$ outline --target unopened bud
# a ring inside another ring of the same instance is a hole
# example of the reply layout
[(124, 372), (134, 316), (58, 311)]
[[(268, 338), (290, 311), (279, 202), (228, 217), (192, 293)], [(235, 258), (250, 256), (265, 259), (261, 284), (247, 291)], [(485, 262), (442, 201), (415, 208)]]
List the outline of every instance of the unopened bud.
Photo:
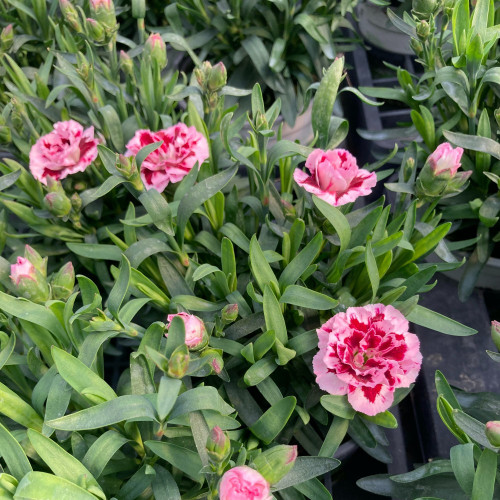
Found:
[(29, 245), (25, 245), (24, 258), (30, 261), (33, 266), (45, 277), (47, 276), (47, 257), (43, 258), (41, 256), (36, 250)]
[(59, 0), (59, 5), (63, 16), (70, 26), (76, 31), (80, 33), (84, 31), (80, 22), (78, 12), (70, 0)]
[(138, 191), (144, 191), (144, 186), (137, 168), (135, 157), (133, 156), (128, 157), (124, 155), (120, 154), (118, 157), (116, 165), (116, 169), (122, 174), (124, 178), (131, 182), (134, 188)]
[(215, 426), (211, 431), (207, 441), (206, 447), (209, 458), (212, 463), (218, 464), (224, 461), (229, 455), (231, 451), (231, 447), (230, 440), (226, 433), (222, 431), (221, 427)]
[(92, 68), (87, 59), (81, 52), (76, 53), (77, 63), (77, 69), (76, 67), (77, 72), (86, 83), (90, 82), (92, 78)]
[(227, 81), (227, 73), (224, 63), (220, 62), (211, 68), (208, 79), (208, 89), (211, 91), (217, 91), (226, 85)]
[(413, 38), (411, 38), (410, 43), (410, 45), (412, 49), (417, 56), (420, 56), (423, 52), (423, 46), (419, 39)]
[(127, 75), (132, 75), (134, 66), (131, 58), (125, 51), (121, 50), (120, 53), (120, 58), (119, 62), (121, 70)]
[(492, 321), (491, 324), (491, 336), (494, 343), (498, 351), (500, 351), (500, 322), (496, 321)]
[(257, 470), (270, 484), (274, 484), (278, 482), (291, 470), (295, 463), (297, 456), (297, 446), (281, 445), (277, 445), (257, 456), (254, 460), (254, 465)]
[(80, 196), (76, 193), (74, 193), (71, 197), (71, 204), (76, 213), (80, 212), (80, 211), (82, 207), (82, 201)]
[(118, 27), (116, 17), (114, 5), (112, 0), (90, 0), (90, 5), (93, 16), (94, 19), (100, 23), (101, 23), (106, 33), (108, 39), (112, 37), (115, 33)]
[(264, 113), (260, 111), (258, 111), (255, 118), (255, 124), (257, 131), (267, 130), (269, 129), (269, 125), (266, 117)]
[(185, 344), (176, 348), (172, 354), (169, 360), (168, 365), (167, 375), (171, 377), (180, 379), (186, 374), (189, 367), (189, 350)]
[(94, 42), (101, 43), (105, 41), (106, 37), (104, 26), (99, 22), (91, 18), (87, 18), (85, 22), (86, 31), (89, 38), (91, 38)]
[(67, 216), (70, 212), (72, 207), (70, 199), (63, 193), (59, 192), (49, 192), (45, 197), (43, 201), (44, 208), (52, 214), (57, 217), (63, 217)]
[(145, 0), (132, 0), (132, 17), (136, 19), (143, 19), (145, 18), (146, 10), (146, 4)]
[(75, 275), (74, 268), (72, 262), (67, 262), (55, 275), (51, 281), (52, 294), (54, 299), (63, 300), (69, 298), (73, 291), (75, 284)]
[(0, 34), (0, 49), (4, 52), (8, 51), (11, 47), (12, 46), (14, 37), (13, 24), (10, 24), (3, 28), (3, 29)]
[(414, 16), (421, 20), (428, 20), (435, 11), (437, 7), (437, 0), (412, 0), (412, 12)]
[(239, 310), (238, 305), (239, 304), (227, 304), (222, 310), (222, 320), (227, 324), (234, 322), (237, 319)]
[(424, 20), (423, 20), (419, 22), (418, 21), (416, 28), (416, 32), (418, 36), (421, 40), (426, 40), (430, 33), (430, 27), (428, 22)]
[(10, 127), (6, 125), (0, 125), (0, 143), (3, 144), (8, 144), (10, 143), (12, 139)]
[(486, 436), (491, 445), (495, 447), (500, 447), (500, 421), (490, 421), (486, 423), (486, 428), (485, 430)]
[(209, 348), (204, 350), (201, 354), (201, 358), (209, 357), (210, 359), (209, 363), (214, 373), (218, 374), (222, 371), (224, 364), (221, 352), (220, 350)]
[(156, 33), (152, 33), (148, 38), (145, 43), (144, 53), (146, 57), (150, 57), (158, 66), (161, 69), (165, 68), (167, 64), (167, 57), (166, 46), (160, 34)]
[(49, 297), (49, 288), (45, 277), (27, 258), (19, 257), (18, 256), (16, 264), (11, 265), (11, 272), (10, 277), (15, 288), (19, 296), (23, 297), (37, 303), (45, 303)]

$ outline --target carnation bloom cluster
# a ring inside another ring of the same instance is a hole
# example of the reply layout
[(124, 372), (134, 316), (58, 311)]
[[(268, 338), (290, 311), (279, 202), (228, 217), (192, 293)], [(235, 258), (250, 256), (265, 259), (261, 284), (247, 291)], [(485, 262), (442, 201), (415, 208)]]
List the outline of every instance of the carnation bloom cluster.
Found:
[(84, 171), (97, 157), (98, 152), (97, 147), (100, 141), (94, 137), (94, 128), (90, 127), (85, 130), (81, 124), (73, 120), (54, 123), (54, 130), (38, 139), (30, 151), (30, 169), (33, 176), (43, 184), (47, 185), (47, 177), (51, 177), (56, 180), (64, 179), (69, 175)]
[(359, 168), (355, 157), (345, 149), (337, 149), (324, 151), (316, 148), (307, 158), (305, 165), (309, 171), (310, 175), (300, 169), (294, 170), (294, 178), (298, 185), (333, 206), (340, 206), (355, 201), (358, 197), (369, 194), (376, 183), (376, 174)]
[(219, 485), (219, 494), (220, 500), (271, 500), (269, 483), (265, 480), (259, 472), (247, 466), (239, 466), (231, 469), (224, 474)]
[(348, 401), (355, 410), (371, 416), (387, 410), (393, 404), (395, 388), (409, 387), (415, 380), (419, 372), (422, 360), (417, 336), (409, 332), (409, 324), (403, 315), (394, 307), (381, 304), (370, 305), (360, 307), (351, 307), (344, 313), (338, 313), (318, 329), (319, 349), (313, 360), (313, 367), (317, 382), (321, 389), (333, 395), (348, 395)]
[[(147, 190), (153, 188), (162, 193), (169, 183), (176, 183), (183, 179), (196, 164), (201, 165), (209, 156), (208, 144), (204, 136), (193, 127), (188, 127), (182, 122), (171, 127), (155, 132), (148, 130), (138, 130), (126, 146), (126, 156), (135, 156), (143, 147), (158, 142), (162, 142), (161, 146), (146, 157), (141, 166), (140, 175)], [(73, 120), (55, 123), (53, 131), (39, 138), (30, 151), (30, 170), (35, 178), (47, 186), (47, 177), (61, 180), (72, 174), (84, 171), (97, 158), (98, 152), (97, 146), (101, 140), (94, 137), (94, 128), (90, 127), (84, 130), (80, 124)]]

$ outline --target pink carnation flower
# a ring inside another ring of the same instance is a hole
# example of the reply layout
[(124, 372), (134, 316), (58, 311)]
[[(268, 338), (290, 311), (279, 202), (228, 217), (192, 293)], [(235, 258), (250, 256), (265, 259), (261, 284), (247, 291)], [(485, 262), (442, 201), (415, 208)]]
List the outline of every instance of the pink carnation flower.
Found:
[(454, 148), (447, 142), (446, 142), (439, 145), (433, 153), (428, 158), (428, 162), (433, 172), (436, 176), (444, 173), (449, 171), (450, 177), (454, 177), (461, 165), (461, 158), (464, 150), (460, 147)]
[(238, 466), (227, 471), (222, 478), (219, 487), (219, 494), (220, 500), (269, 500), (271, 497), (269, 484), (262, 476), (259, 472), (247, 466)]
[(149, 154), (143, 162), (140, 171), (141, 177), (147, 189), (153, 188), (162, 193), (170, 182), (175, 183), (183, 179), (198, 161), (199, 166), (209, 157), (208, 144), (204, 136), (196, 130), (194, 126), (188, 127), (183, 123), (179, 123), (171, 127), (155, 132), (148, 130), (138, 130), (127, 145), (127, 156), (135, 155), (145, 146), (154, 142), (163, 141), (162, 145), (156, 150)]
[(84, 130), (83, 126), (74, 120), (54, 123), (54, 131), (39, 138), (31, 149), (29, 166), (33, 177), (46, 185), (49, 176), (56, 180), (63, 179), (69, 175), (84, 171), (96, 158), (98, 153), (97, 146), (100, 141), (94, 137), (94, 128), (90, 127)]
[(173, 314), (168, 315), (167, 319), (168, 323), (167, 328), (170, 328), (170, 324), (173, 318), (177, 316), (183, 320), (185, 327), (185, 344), (190, 348), (194, 348), (200, 346), (206, 339), (206, 330), (203, 321), (195, 315), (191, 315), (182, 311), (181, 313)]
[(316, 149), (307, 157), (306, 166), (312, 175), (308, 175), (298, 167), (294, 172), (294, 180), (307, 191), (317, 196), (326, 202), (334, 206), (338, 206), (355, 201), (358, 197), (369, 194), (376, 183), (376, 175), (358, 167), (355, 157), (343, 149), (337, 149), (324, 151), (320, 149)]
[(415, 381), (420, 369), (422, 360), (417, 336), (408, 331), (409, 325), (404, 316), (393, 307), (380, 304), (348, 308), (346, 312), (336, 314), (317, 330), (319, 341), (319, 351), (313, 359), (313, 367), (319, 387), (330, 394), (339, 395), (348, 395), (349, 402), (355, 410), (373, 416), (388, 409), (393, 402), (395, 388), (408, 387)]
[(11, 273), (10, 277), (13, 283), (17, 286), (23, 278), (29, 279), (35, 281), (36, 281), (36, 270), (32, 263), (28, 259), (18, 256), (16, 264), (11, 264)]

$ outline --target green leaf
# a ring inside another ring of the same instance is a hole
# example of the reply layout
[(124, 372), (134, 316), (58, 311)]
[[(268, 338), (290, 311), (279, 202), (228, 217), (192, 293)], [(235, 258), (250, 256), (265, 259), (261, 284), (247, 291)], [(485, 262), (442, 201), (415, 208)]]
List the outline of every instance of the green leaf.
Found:
[(164, 141), (158, 141), (147, 145), (140, 149), (135, 157), (138, 170), (140, 170), (141, 166), (144, 161), (151, 153), (155, 151), (162, 146), (163, 142)]
[(436, 389), (438, 396), (444, 397), (453, 409), (462, 409), (454, 393), (445, 377), (441, 371), (437, 370), (435, 374), (435, 381)]
[(336, 231), (339, 237), (341, 245), (340, 246), (340, 252), (348, 248), (351, 236), (351, 231), (349, 223), (343, 214), (336, 208), (313, 195), (313, 201), (316, 206), (332, 225)]
[(234, 409), (223, 400), (217, 391), (215, 387), (209, 386), (202, 386), (187, 391), (179, 395), (169, 415), (169, 420), (172, 420), (182, 415), (200, 410), (212, 410), (216, 411), (222, 415), (228, 415), (234, 412)]
[(29, 428), (28, 433), (28, 437), (33, 447), (42, 460), (43, 460), (56, 476), (61, 477), (78, 485), (84, 481), (89, 491), (103, 499), (106, 500), (106, 496), (89, 470), (74, 457), (49, 438)]
[(83, 243), (67, 243), (66, 245), (71, 252), (77, 255), (88, 258), (98, 260), (103, 260), (120, 261), (122, 257), (122, 251), (117, 247), (115, 245)]
[(33, 469), (23, 449), (17, 440), (13, 436), (6, 427), (0, 424), (0, 455), (4, 461), (10, 474), (16, 478), (19, 481)]
[(352, 407), (348, 401), (347, 396), (329, 395), (323, 395), (320, 400), (322, 406), (329, 412), (342, 418), (350, 420), (354, 418), (356, 412)]
[(489, 449), (484, 449), (479, 459), (474, 479), (471, 500), (492, 500), (494, 497), (495, 481), (497, 473), (497, 454), (493, 451)]
[(289, 285), (282, 295), (279, 302), (282, 303), (295, 305), (300, 307), (313, 309), (316, 310), (330, 310), (338, 305), (338, 301), (326, 295), (304, 287), (296, 285)]
[(436, 459), (410, 472), (397, 475), (391, 476), (391, 480), (400, 483), (410, 483), (418, 480), (427, 477), (438, 474), (444, 474), (452, 472), (451, 464), (449, 460), (442, 460)]
[(327, 148), (329, 141), (329, 128), (337, 93), (342, 77), (344, 66), (344, 57), (337, 57), (324, 75), (314, 98), (312, 112), (312, 126), (314, 134), (318, 134), (318, 147)]
[(453, 144), (472, 151), (476, 151), (488, 154), (500, 160), (500, 145), (497, 141), (488, 138), (448, 131), (442, 131), (445, 138)]
[(285, 321), (279, 303), (270, 287), (268, 285), (264, 285), (263, 304), (264, 313), (267, 330), (273, 330), (278, 340), (284, 345), (286, 345), (288, 341), (288, 336)]
[(123, 151), (125, 147), (123, 135), (122, 124), (118, 115), (116, 111), (112, 106), (108, 104), (99, 109), (99, 113), (100, 113), (104, 121), (105, 127), (116, 151)]
[(379, 413), (374, 416), (372, 416), (361, 414), (362, 418), (369, 421), (374, 423), (379, 426), (392, 429), (396, 429), (398, 427), (398, 423), (396, 419), (392, 413), (388, 411)]
[(342, 442), (347, 432), (349, 425), (349, 419), (345, 419), (341, 417), (335, 416), (330, 427), (328, 432), (324, 440), (318, 455), (324, 457), (333, 457), (338, 448)]
[(81, 463), (91, 472), (94, 477), (99, 478), (108, 463), (122, 446), (130, 441), (130, 440), (114, 430), (109, 430), (103, 434), (96, 440), (95, 440), (86, 453)]
[(450, 449), (450, 456), (452, 468), (455, 476), (463, 491), (470, 497), (472, 494), (475, 472), (474, 451), (474, 443), (467, 443), (465, 444), (461, 444), (454, 446)]
[(184, 344), (185, 344), (185, 324), (182, 318), (178, 316), (174, 316), (171, 321), (168, 329), (167, 342), (166, 346), (165, 355), (169, 359), (176, 348)]
[(49, 499), (68, 500), (95, 500), (95, 496), (72, 482), (60, 477), (45, 473), (33, 471), (28, 473), (20, 482), (15, 492), (14, 500), (45, 500)]
[(82, 208), (97, 200), (101, 198), (110, 192), (116, 187), (126, 181), (125, 179), (115, 176), (111, 176), (106, 179), (100, 186), (83, 191), (80, 196), (82, 201)]
[(274, 288), (277, 292), (279, 289), (279, 283), (264, 254), (255, 235), (254, 235), (250, 242), (249, 260), (252, 273), (256, 280), (261, 290), (264, 292), (266, 285), (274, 284)]
[(248, 369), (244, 376), (244, 380), (245, 384), (249, 386), (253, 386), (257, 385), (273, 373), (278, 367), (277, 363), (275, 362), (274, 357), (266, 357), (259, 360), (253, 365)]
[(42, 429), (43, 421), (39, 415), (35, 411), (35, 410), (4, 384), (0, 383), (0, 399), (1, 403), (0, 408), (0, 413), (23, 426), (27, 428), (31, 428), (41, 432)]
[(367, 242), (366, 249), (365, 262), (368, 275), (372, 289), (372, 302), (373, 302), (377, 294), (380, 282), (380, 278), (377, 263), (374, 256), (372, 251), (371, 242)]
[(143, 444), (155, 454), (183, 472), (189, 476), (194, 480), (199, 482), (203, 482), (203, 475), (201, 474), (202, 464), (198, 453), (177, 445), (165, 442), (153, 441), (147, 441)]
[(452, 413), (453, 418), (456, 424), (468, 437), (487, 448), (494, 449), (487, 439), (485, 432), (485, 424), (460, 410), (454, 409)]
[(264, 413), (249, 429), (254, 435), (266, 444), (270, 444), (273, 440), (281, 431), (285, 426), (293, 412), (296, 405), (296, 398), (292, 396), (288, 396), (275, 404)]
[(320, 251), (323, 244), (322, 232), (318, 232), (314, 237), (304, 248), (286, 267), (280, 276), (279, 281), (280, 288), (283, 290), (288, 286), (295, 283), (314, 261)]
[(93, 403), (97, 404), (116, 398), (116, 394), (113, 390), (105, 381), (78, 359), (61, 349), (54, 346), (52, 348), (52, 355), (59, 373), (64, 380), (79, 393), (83, 395)]
[(124, 300), (127, 295), (130, 282), (130, 278), (131, 270), (129, 260), (122, 254), (121, 261), (120, 272), (116, 281), (109, 295), (107, 306), (109, 310), (116, 319), (118, 319), (118, 312)]
[(198, 183), (183, 197), (179, 205), (177, 215), (178, 233), (181, 243), (184, 238), (184, 231), (189, 218), (194, 212), (199, 207), (227, 185), (237, 172), (237, 166), (225, 170)]
[(173, 476), (164, 468), (156, 464), (154, 467), (156, 474), (153, 480), (152, 485), (153, 492), (155, 500), (181, 500), (181, 496), (176, 482)]
[(171, 411), (178, 397), (178, 395), (182, 385), (182, 381), (179, 379), (174, 379), (163, 375), (159, 383), (157, 407), (159, 418), (162, 422)]
[(278, 491), (304, 482), (315, 477), (325, 474), (335, 469), (340, 465), (340, 461), (334, 458), (318, 457), (297, 457), (294, 465), (287, 475), (274, 485), (272, 487), (272, 491)]
[(155, 189), (150, 189), (140, 195), (139, 200), (146, 209), (156, 227), (168, 235), (175, 235), (172, 223), (172, 212), (170, 206), (162, 195)]
[(157, 416), (154, 407), (145, 397), (136, 395), (124, 395), (96, 406), (53, 420), (45, 423), (51, 427), (57, 429), (70, 431), (89, 430), (113, 425), (117, 423), (129, 420), (138, 421), (157, 421)]
[(417, 304), (407, 316), (408, 320), (418, 325), (446, 334), (456, 336), (468, 336), (476, 334), (477, 331), (458, 322)]

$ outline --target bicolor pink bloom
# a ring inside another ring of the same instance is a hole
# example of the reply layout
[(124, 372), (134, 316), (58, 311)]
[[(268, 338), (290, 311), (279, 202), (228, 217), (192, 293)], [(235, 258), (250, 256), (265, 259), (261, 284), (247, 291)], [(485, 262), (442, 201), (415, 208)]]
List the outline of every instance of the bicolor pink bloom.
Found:
[(33, 264), (27, 259), (19, 256), (16, 263), (11, 265), (11, 272), (10, 277), (14, 285), (18, 286), (20, 282), (23, 278), (29, 279), (36, 282), (36, 270)]
[(461, 158), (464, 150), (460, 147), (454, 148), (447, 142), (446, 142), (439, 145), (433, 153), (427, 159), (432, 171), (436, 176), (448, 172), (451, 177), (455, 176), (461, 164)]
[(183, 320), (185, 328), (185, 344), (190, 348), (194, 348), (200, 346), (206, 339), (206, 331), (205, 326), (202, 320), (196, 316), (184, 312), (168, 315), (167, 320), (168, 321), (167, 328), (170, 328), (170, 324), (173, 318), (177, 316)]
[(109, 9), (113, 6), (112, 1), (113, 0), (90, 0), (90, 5), (92, 9), (96, 10), (99, 8)]
[(220, 500), (269, 500), (271, 497), (269, 484), (262, 476), (259, 472), (247, 466), (238, 466), (227, 471), (223, 476), (219, 485), (219, 494)]
[(94, 137), (94, 128), (90, 127), (84, 130), (83, 126), (74, 120), (54, 123), (54, 131), (39, 138), (31, 149), (29, 166), (33, 177), (46, 185), (48, 176), (56, 180), (63, 179), (69, 175), (84, 171), (97, 157), (98, 153), (97, 146), (100, 141)]
[(175, 183), (183, 179), (197, 163), (201, 165), (209, 156), (208, 144), (204, 136), (196, 130), (194, 126), (188, 127), (183, 123), (179, 123), (171, 127), (155, 132), (148, 130), (138, 130), (127, 145), (127, 156), (135, 155), (144, 147), (155, 142), (164, 141), (159, 148), (148, 155), (141, 165), (140, 173), (146, 189), (154, 188), (161, 193), (170, 182)]
[(355, 157), (345, 149), (337, 149), (324, 151), (316, 148), (308, 157), (305, 164), (310, 173), (310, 175), (298, 168), (294, 172), (294, 180), (307, 191), (317, 196), (326, 202), (334, 206), (340, 206), (355, 201), (358, 197), (369, 194), (376, 183), (376, 174), (358, 167)]
[(316, 375), (316, 381), (321, 389), (333, 395), (348, 395), (349, 402), (355, 410), (373, 416), (388, 409), (393, 402), (395, 388), (408, 387), (415, 381), (421, 366), (422, 359), (418, 337), (409, 332), (409, 324), (403, 315), (394, 307), (381, 304), (371, 304), (361, 307), (351, 307), (344, 313), (338, 313), (318, 329), (319, 349), (313, 360), (313, 368)]

